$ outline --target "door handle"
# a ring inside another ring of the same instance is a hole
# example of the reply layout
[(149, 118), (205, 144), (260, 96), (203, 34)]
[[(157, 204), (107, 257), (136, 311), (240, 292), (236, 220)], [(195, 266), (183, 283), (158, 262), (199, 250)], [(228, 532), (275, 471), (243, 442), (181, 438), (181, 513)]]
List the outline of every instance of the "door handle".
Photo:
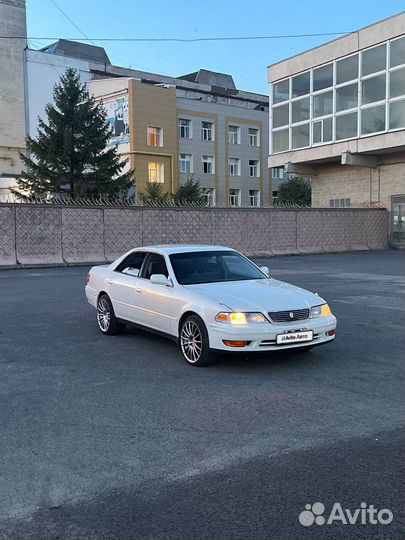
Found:
[(107, 283), (112, 284), (113, 282), (113, 280), (112, 279), (108, 279), (107, 277), (106, 281)]
[(137, 293), (142, 293), (142, 289), (140, 287), (136, 287), (135, 290)]

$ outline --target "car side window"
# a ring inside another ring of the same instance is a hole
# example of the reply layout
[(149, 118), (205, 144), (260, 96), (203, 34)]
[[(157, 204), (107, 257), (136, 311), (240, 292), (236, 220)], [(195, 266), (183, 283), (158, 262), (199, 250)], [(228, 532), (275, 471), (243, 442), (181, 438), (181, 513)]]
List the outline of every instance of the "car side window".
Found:
[(127, 273), (131, 275), (135, 276), (140, 273), (142, 266), (146, 256), (146, 252), (132, 252), (118, 265), (115, 271), (122, 273)]
[(166, 277), (168, 277), (168, 272), (166, 263), (164, 258), (161, 254), (151, 253), (146, 261), (143, 269), (142, 270), (141, 277), (145, 279), (150, 279), (151, 275), (156, 274), (162, 274)]

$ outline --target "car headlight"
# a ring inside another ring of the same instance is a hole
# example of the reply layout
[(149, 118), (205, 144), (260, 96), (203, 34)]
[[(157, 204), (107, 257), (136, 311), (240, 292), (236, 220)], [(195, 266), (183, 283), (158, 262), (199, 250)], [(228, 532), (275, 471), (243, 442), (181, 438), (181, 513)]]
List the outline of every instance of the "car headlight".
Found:
[(215, 320), (218, 322), (223, 322), (232, 324), (237, 325), (242, 325), (250, 323), (264, 323), (268, 321), (262, 313), (258, 312), (221, 312), (216, 315)]
[(326, 303), (324, 304), (312, 307), (310, 317), (313, 318), (331, 316), (332, 314), (330, 307)]

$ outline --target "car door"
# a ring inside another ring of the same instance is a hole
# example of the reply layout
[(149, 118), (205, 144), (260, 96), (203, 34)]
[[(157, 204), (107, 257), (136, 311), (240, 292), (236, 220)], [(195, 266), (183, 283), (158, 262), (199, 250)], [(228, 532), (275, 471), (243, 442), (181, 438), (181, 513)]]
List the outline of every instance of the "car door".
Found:
[(175, 334), (174, 330), (178, 316), (177, 311), (179, 306), (176, 297), (175, 287), (156, 284), (150, 282), (151, 275), (156, 274), (162, 274), (169, 278), (168, 268), (164, 256), (158, 253), (150, 253), (146, 259), (142, 269), (137, 289), (135, 304), (135, 315), (137, 322), (143, 325), (160, 331), (169, 334)]
[(108, 292), (112, 302), (115, 314), (119, 318), (130, 321), (134, 321), (135, 316), (134, 311), (134, 307), (137, 287), (139, 280), (139, 275), (144, 261), (146, 257), (146, 252), (138, 251), (134, 251), (127, 256), (114, 270), (107, 280), (108, 286)]

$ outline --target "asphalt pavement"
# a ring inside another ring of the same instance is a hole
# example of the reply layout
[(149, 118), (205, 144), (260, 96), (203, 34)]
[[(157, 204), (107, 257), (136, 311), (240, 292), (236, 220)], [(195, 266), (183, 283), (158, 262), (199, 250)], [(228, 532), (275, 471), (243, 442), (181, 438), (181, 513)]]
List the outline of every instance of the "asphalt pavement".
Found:
[[(404, 436), (404, 252), (390, 250), (360, 253), (281, 257), (259, 260), (270, 267), (272, 276), (318, 292), (327, 299), (338, 319), (337, 340), (305, 354), (289, 352), (248, 357), (227, 355), (216, 365), (198, 369), (185, 364), (174, 342), (133, 328), (115, 337), (103, 336), (97, 329), (94, 310), (86, 302), (84, 294), (86, 267), (0, 270), (0, 538), (244, 539), (402, 539), (405, 535), (404, 502), (405, 495)], [(328, 524), (328, 516), (336, 502), (352, 513), (364, 503), (392, 512), (391, 523), (346, 523), (336, 520)], [(322, 503), (324, 520), (305, 527), (298, 519), (306, 504)]]

